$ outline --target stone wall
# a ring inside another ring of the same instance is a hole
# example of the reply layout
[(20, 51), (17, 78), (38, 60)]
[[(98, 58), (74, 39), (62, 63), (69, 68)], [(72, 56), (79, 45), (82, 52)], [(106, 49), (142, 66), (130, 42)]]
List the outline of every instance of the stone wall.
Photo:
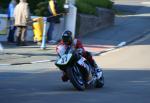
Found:
[(90, 15), (80, 14), (77, 15), (77, 20), (78, 18), (77, 23), (77, 36), (83, 36), (87, 34), (96, 30), (108, 27), (113, 25), (114, 23), (115, 14), (114, 13), (112, 10), (101, 8), (96, 8), (97, 14), (97, 16)]

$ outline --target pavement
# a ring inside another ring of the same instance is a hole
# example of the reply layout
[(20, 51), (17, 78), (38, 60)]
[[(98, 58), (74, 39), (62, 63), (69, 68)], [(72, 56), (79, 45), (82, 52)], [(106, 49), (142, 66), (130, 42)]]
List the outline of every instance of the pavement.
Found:
[[(136, 9), (135, 13), (133, 14), (116, 15), (115, 23), (114, 26), (100, 30), (90, 33), (83, 37), (80, 37), (80, 38), (84, 45), (86, 50), (87, 50), (93, 53), (94, 56), (99, 55), (106, 52), (129, 44), (145, 36), (150, 32), (150, 4), (146, 4), (148, 3), (144, 4), (140, 4), (142, 5), (140, 9)], [(17, 46), (14, 44), (9, 44), (3, 41), (2, 46), (0, 46), (0, 68), (3, 66), (15, 65), (32, 64), (40, 63), (45, 62), (53, 62), (55, 61), (57, 57), (55, 49), (56, 47), (56, 45), (47, 44), (47, 48), (44, 50), (40, 49), (40, 46), (37, 45), (33, 43), (28, 42), (28, 46)], [(131, 9), (135, 9), (137, 7), (129, 5), (133, 8)]]

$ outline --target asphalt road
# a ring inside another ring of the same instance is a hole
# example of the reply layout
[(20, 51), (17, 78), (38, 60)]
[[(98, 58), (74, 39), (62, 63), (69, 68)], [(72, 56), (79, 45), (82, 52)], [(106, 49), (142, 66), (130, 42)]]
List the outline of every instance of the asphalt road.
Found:
[(113, 1), (115, 5), (113, 6), (115, 7), (117, 11), (122, 12), (122, 14), (131, 14), (135, 13), (140, 9), (146, 4), (150, 4), (150, 1), (148, 0), (111, 0)]
[(39, 70), (39, 72), (29, 71), (28, 72), (23, 70), (29, 67), (35, 67), (31, 65), (12, 66), (12, 68), (18, 68), (23, 69), (19, 71), (3, 72), (0, 73), (0, 103), (49, 103), (47, 102), (59, 103), (108, 103), (112, 102), (117, 103), (149, 103), (150, 87), (150, 66), (149, 61), (150, 54), (149, 52), (150, 48), (149, 43), (150, 45), (150, 35), (149, 35), (130, 45), (123, 48), (112, 51), (100, 56), (96, 56), (95, 58), (98, 64), (103, 68), (104, 72), (105, 80), (105, 84), (104, 88), (98, 89), (91, 88), (82, 92), (76, 91), (70, 83), (64, 83), (60, 80), (61, 72), (56, 69), (49, 69), (53, 63), (47, 64), (48, 65), (42, 64), (37, 64), (36, 67), (44, 65), (46, 66), (45, 70)]
[(149, 0), (110, 0), (118, 4), (125, 4), (134, 5), (139, 4), (143, 2), (149, 2)]
[[(47, 102), (57, 103), (108, 103), (112, 102), (119, 103), (148, 103), (149, 101), (149, 96), (150, 90), (149, 92), (150, 80), (150, 72), (145, 70), (141, 71), (131, 70), (130, 71), (126, 70), (105, 70), (105, 75), (106, 83), (103, 89), (92, 89), (81, 92), (76, 91), (69, 83), (65, 84), (62, 83), (59, 79), (59, 73), (55, 72), (50, 72), (37, 74), (3, 74), (1, 73), (0, 99), (1, 103), (49, 103)], [(7, 75), (7, 77), (3, 76)]]

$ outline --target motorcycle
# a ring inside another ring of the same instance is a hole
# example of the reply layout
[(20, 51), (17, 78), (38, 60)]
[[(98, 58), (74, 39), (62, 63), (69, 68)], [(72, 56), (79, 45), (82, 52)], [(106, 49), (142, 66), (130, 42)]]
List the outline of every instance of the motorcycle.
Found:
[(66, 73), (70, 81), (77, 90), (81, 90), (81, 91), (86, 89), (87, 88), (92, 86), (93, 87), (100, 88), (104, 86), (104, 78), (102, 70), (100, 73), (101, 73), (99, 78), (97, 78), (96, 72), (92, 67), (88, 61), (76, 50), (71, 47), (68, 46), (67, 48), (61, 45), (58, 48), (57, 52), (59, 56), (60, 57), (56, 60), (55, 65), (61, 70)]

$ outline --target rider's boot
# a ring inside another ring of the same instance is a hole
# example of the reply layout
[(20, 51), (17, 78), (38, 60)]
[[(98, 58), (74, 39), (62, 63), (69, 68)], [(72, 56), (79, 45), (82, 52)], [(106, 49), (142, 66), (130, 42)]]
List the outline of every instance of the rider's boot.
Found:
[(94, 71), (97, 78), (98, 79), (102, 77), (102, 71), (98, 66), (95, 61), (92, 57), (92, 55), (88, 52), (85, 54), (87, 55), (86, 58), (87, 60), (93, 68), (94, 70), (92, 71)]
[(96, 75), (97, 80), (98, 79), (102, 77), (102, 73), (103, 73), (102, 69), (98, 67), (98, 66), (95, 62), (93, 67)]
[(97, 79), (100, 79), (102, 76), (102, 72), (103, 74), (102, 70), (103, 69), (101, 69), (99, 67), (95, 68), (95, 70)]

